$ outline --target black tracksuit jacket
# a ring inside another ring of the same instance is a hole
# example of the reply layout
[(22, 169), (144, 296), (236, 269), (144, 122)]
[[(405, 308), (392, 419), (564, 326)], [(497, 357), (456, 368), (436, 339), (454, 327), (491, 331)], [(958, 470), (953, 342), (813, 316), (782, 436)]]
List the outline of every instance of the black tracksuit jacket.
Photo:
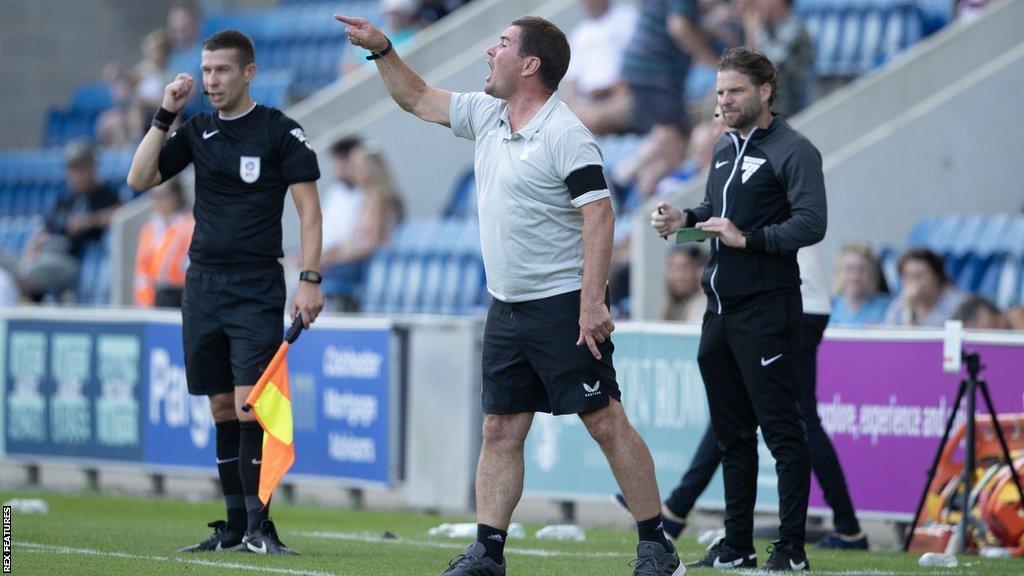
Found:
[(710, 259), (701, 284), (708, 295), (709, 309), (720, 314), (727, 312), (730, 306), (759, 294), (800, 285), (800, 273), (796, 258), (798, 249), (821, 241), (826, 233), (827, 209), (821, 157), (814, 145), (776, 114), (768, 128), (755, 128), (746, 141), (735, 131), (727, 132), (716, 143), (703, 202), (695, 208), (684, 210), (686, 227), (716, 217), (728, 217), (747, 238), (747, 249), (730, 248), (713, 238)]

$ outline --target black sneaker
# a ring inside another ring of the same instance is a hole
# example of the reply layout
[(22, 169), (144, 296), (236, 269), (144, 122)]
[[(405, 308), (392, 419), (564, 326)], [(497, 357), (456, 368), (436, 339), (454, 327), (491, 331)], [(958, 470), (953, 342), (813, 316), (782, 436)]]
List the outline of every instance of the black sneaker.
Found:
[(769, 558), (762, 568), (766, 571), (772, 572), (785, 571), (809, 571), (809, 561), (803, 548), (784, 541), (777, 541), (766, 550), (771, 554)]
[(757, 568), (756, 551), (752, 548), (746, 551), (740, 551), (727, 544), (723, 538), (712, 546), (705, 557), (698, 561), (687, 564), (687, 568), (709, 568), (722, 569)]
[(505, 562), (500, 564), (485, 555), (486, 550), (483, 544), (479, 542), (474, 542), (467, 547), (464, 554), (458, 555), (450, 560), (448, 568), (442, 575), (457, 576), (505, 576), (506, 572)]
[(247, 533), (242, 541), (250, 552), (261, 554), (286, 555), (299, 555), (299, 553), (285, 545), (280, 539), (277, 533), (276, 528), (271, 520), (268, 519), (263, 521), (257, 531)]
[(657, 542), (643, 541), (637, 545), (637, 559), (630, 564), (634, 569), (634, 576), (684, 576), (686, 572), (686, 567), (682, 565), (673, 544), (669, 540), (667, 549)]
[(178, 552), (185, 553), (227, 551), (244, 551), (243, 538), (241, 534), (228, 529), (228, 523), (222, 520), (207, 523), (209, 527), (214, 529), (214, 533), (209, 537), (203, 541), (197, 544), (179, 549)]

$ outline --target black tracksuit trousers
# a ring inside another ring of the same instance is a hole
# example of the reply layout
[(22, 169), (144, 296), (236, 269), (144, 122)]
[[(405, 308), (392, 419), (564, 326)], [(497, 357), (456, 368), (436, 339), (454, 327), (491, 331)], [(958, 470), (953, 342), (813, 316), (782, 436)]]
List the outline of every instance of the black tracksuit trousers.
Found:
[(798, 287), (756, 295), (725, 306), (723, 315), (710, 310), (705, 314), (698, 356), (698, 361), (708, 398), (712, 424), (722, 455), (726, 505), (726, 542), (740, 551), (752, 549), (753, 514), (756, 496), (758, 464), (756, 428), (760, 426), (766, 443), (776, 461), (779, 494), (780, 538), (799, 547), (804, 545), (810, 478), (809, 453), (805, 423), (800, 405), (800, 389), (795, 372), (794, 355), (800, 344), (802, 300)]
[[(817, 413), (816, 383), (817, 379), (817, 351), (829, 319), (829, 315), (803, 314), (800, 347), (794, 355), (796, 372), (801, 388), (801, 406), (806, 421), (811, 467), (821, 486), (826, 501), (832, 510), (834, 528), (842, 534), (851, 535), (860, 533), (860, 527), (837, 455)], [(679, 518), (687, 518), (697, 500), (711, 481), (722, 459), (714, 429), (709, 424), (688, 469), (665, 502), (666, 507)]]

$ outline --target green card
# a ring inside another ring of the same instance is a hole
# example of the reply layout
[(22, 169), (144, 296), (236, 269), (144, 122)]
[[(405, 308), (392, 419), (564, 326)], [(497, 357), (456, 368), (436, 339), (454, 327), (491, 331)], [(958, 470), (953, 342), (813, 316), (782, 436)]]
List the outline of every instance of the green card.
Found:
[(712, 234), (693, 227), (683, 228), (677, 231), (676, 236), (676, 244), (684, 244), (694, 242), (702, 241), (713, 236)]

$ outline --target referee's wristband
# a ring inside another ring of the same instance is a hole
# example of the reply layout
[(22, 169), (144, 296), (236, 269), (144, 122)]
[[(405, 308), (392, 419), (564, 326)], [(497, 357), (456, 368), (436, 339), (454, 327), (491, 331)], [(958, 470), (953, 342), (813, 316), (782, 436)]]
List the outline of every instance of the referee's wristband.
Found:
[(177, 113), (169, 111), (161, 107), (154, 116), (151, 125), (161, 131), (167, 132), (176, 119), (178, 115)]
[(381, 58), (391, 52), (393, 47), (392, 42), (386, 37), (387, 43), (386, 47), (379, 52), (370, 52), (372, 53), (364, 58), (369, 61), (375, 60)]

